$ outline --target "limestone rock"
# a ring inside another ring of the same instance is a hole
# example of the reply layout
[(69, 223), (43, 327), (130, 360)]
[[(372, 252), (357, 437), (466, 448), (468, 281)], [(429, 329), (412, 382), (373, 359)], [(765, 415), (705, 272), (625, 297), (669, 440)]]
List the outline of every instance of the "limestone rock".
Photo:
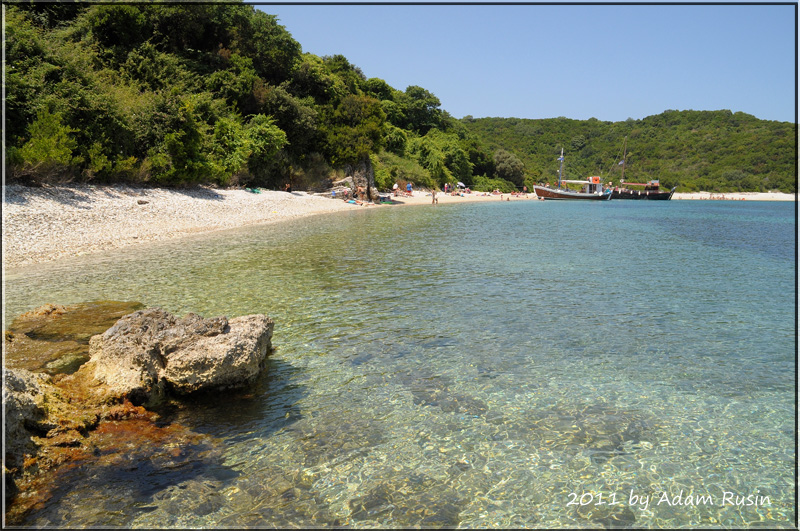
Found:
[(205, 319), (192, 313), (180, 319), (160, 309), (154, 308), (139, 311), (124, 317), (104, 333), (90, 339), (90, 356), (95, 369), (94, 378), (119, 395), (127, 397), (134, 403), (144, 403), (171, 391), (182, 394), (205, 390), (243, 386), (254, 380), (261, 371), (271, 347), (271, 340), (274, 322), (264, 315), (249, 315), (228, 320), (224, 317)]
[(375, 181), (374, 170), (368, 158), (353, 165), (345, 165), (345, 171), (352, 179), (354, 191), (361, 186), (365, 191), (366, 198), (370, 200), (377, 200), (379, 197), (379, 192), (375, 185)]
[(38, 449), (31, 438), (35, 433), (37, 423), (44, 419), (45, 413), (40, 404), (42, 391), (41, 386), (43, 382), (42, 377), (24, 369), (5, 369), (2, 396), (4, 406), (5, 424), (5, 447), (6, 465), (10, 468), (22, 467), (25, 454), (34, 455)]

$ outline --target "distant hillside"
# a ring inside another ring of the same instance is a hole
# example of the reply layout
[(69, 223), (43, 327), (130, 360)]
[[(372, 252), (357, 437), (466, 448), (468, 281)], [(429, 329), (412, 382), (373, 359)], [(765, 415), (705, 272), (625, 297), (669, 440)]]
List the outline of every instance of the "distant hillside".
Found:
[(583, 121), (562, 118), (537, 120), (508, 118), (479, 118), (465, 117), (462, 121), (470, 132), (490, 150), (506, 149), (524, 162), (526, 181), (553, 181), (556, 177), (558, 164), (557, 159), (563, 146), (565, 157), (565, 175), (577, 178), (598, 174), (611, 181), (619, 182), (624, 140), (627, 136), (627, 159), (625, 179), (633, 183), (659, 178), (663, 186), (669, 188), (677, 185), (679, 191), (760, 191), (777, 190), (794, 193), (797, 185), (796, 124), (761, 120), (747, 114), (725, 110), (715, 111), (680, 111), (668, 110), (661, 114), (623, 122), (605, 122), (594, 119)]

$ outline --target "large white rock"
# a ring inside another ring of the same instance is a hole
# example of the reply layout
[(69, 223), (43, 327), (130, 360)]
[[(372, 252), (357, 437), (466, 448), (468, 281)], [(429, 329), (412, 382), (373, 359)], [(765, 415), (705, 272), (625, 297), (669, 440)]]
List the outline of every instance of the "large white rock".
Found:
[(274, 323), (266, 315), (251, 315), (230, 319), (220, 317), (205, 319), (192, 313), (180, 319), (160, 309), (153, 308), (139, 311), (125, 316), (103, 334), (93, 336), (90, 341), (90, 360), (95, 366), (94, 378), (114, 393), (128, 397), (133, 403), (144, 403), (157, 396), (170, 392), (185, 394), (197, 391), (242, 386), (252, 382), (263, 369), (270, 350)]

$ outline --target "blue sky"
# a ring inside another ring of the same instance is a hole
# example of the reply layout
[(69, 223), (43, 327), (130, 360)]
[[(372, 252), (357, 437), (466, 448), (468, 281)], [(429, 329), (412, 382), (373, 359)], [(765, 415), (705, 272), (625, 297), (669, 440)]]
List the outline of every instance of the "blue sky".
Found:
[(276, 16), (305, 51), (321, 56), (342, 54), (368, 77), (382, 78), (398, 90), (417, 84), (438, 96), (444, 109), (454, 116), (541, 118), (559, 117), (620, 121), (629, 118), (639, 119), (671, 109), (742, 111), (762, 119), (795, 122), (796, 105), (795, 5), (466, 5), (268, 5), (256, 7)]

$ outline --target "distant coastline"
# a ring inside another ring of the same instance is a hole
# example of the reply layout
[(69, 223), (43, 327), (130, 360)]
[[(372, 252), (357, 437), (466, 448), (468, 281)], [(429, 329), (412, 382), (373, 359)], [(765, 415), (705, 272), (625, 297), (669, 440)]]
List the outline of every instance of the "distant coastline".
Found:
[[(243, 189), (220, 189), (200, 187), (178, 190), (121, 186), (68, 185), (36, 188), (8, 184), (4, 189), (3, 218), (3, 265), (6, 270), (53, 261), (67, 257), (134, 245), (149, 241), (173, 239), (188, 235), (251, 225), (272, 223), (321, 213), (360, 210), (367, 208), (388, 208), (372, 204), (358, 205), (325, 196), (299, 192), (290, 193), (263, 190), (259, 193), (252, 193)], [(779, 193), (737, 193), (715, 194), (696, 192), (692, 193), (675, 193), (673, 200), (712, 200), (795, 201), (796, 195)], [(486, 202), (536, 200), (536, 195), (487, 194), (479, 192), (460, 195), (447, 195), (436, 193), (437, 204), (482, 201)], [(394, 205), (431, 205), (433, 199), (429, 191), (419, 189), (409, 196), (395, 198)]]

